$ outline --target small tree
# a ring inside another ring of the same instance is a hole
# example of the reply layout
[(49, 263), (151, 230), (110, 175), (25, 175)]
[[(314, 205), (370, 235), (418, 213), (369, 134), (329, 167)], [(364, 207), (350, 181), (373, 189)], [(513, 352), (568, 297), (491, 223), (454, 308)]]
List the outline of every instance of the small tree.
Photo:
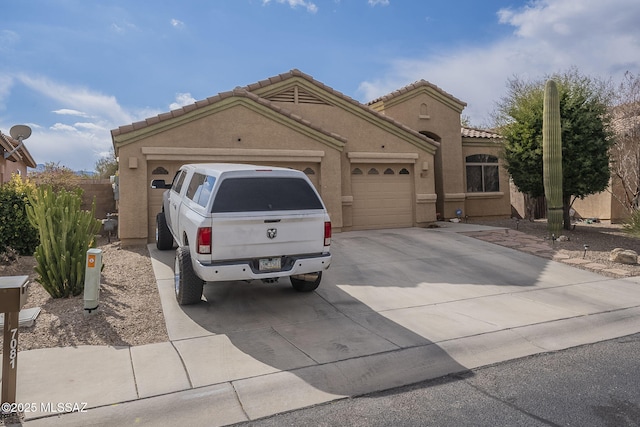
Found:
[(116, 174), (118, 170), (118, 166), (117, 159), (114, 152), (113, 148), (112, 148), (109, 156), (103, 157), (97, 161), (95, 165), (95, 169), (100, 179), (101, 178), (108, 178)]
[[(563, 145), (562, 152), (563, 212), (565, 230), (570, 228), (569, 210), (574, 200), (603, 191), (607, 188), (610, 180), (609, 151), (613, 138), (610, 122), (610, 109), (612, 93), (609, 83), (582, 76), (574, 69), (563, 74), (557, 74), (549, 77), (557, 82), (560, 101), (561, 127)], [(508, 82), (508, 95), (498, 103), (496, 123), (505, 139), (503, 154), (505, 166), (519, 190), (533, 198), (543, 196), (542, 127), (544, 83), (547, 79), (527, 83), (516, 78)]]
[(18, 174), (14, 174), (9, 182), (0, 185), (0, 253), (5, 252), (8, 247), (16, 251), (21, 255), (32, 255), (39, 241), (37, 230), (32, 226), (27, 217), (26, 208), (29, 203), (29, 197), (35, 190), (35, 185), (28, 180), (23, 180)]
[(32, 225), (38, 229), (40, 240), (35, 252), (35, 257), (37, 262), (36, 271), (40, 276), (39, 281), (47, 292), (54, 298), (73, 296), (80, 294), (84, 290), (85, 256), (88, 249), (93, 246), (95, 234), (99, 231), (101, 224), (95, 217), (95, 201), (91, 211), (81, 210), (81, 191), (69, 192), (63, 189), (55, 193), (50, 185), (38, 188), (36, 193), (29, 198), (31, 204), (27, 208), (28, 218)]
[(66, 166), (62, 166), (58, 163), (51, 162), (47, 162), (42, 170), (40, 171), (31, 172), (29, 176), (34, 181), (37, 186), (50, 186), (54, 192), (56, 192), (62, 189), (69, 191), (74, 191), (78, 189), (83, 177), (77, 174), (72, 170)]
[(630, 213), (638, 209), (640, 205), (640, 78), (627, 71), (623, 81), (619, 86), (616, 95), (616, 105), (613, 109), (613, 126), (615, 134), (615, 142), (611, 148), (611, 166), (613, 177), (621, 184), (623, 191), (622, 195), (613, 191), (613, 195)]

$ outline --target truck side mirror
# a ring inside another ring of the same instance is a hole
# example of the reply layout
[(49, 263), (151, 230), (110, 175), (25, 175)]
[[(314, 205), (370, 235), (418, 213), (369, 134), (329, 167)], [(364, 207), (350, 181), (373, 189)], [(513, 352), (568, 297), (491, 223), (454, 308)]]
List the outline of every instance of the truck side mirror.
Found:
[(151, 181), (151, 188), (154, 189), (166, 189), (171, 188), (171, 184), (167, 184), (164, 179), (155, 179)]

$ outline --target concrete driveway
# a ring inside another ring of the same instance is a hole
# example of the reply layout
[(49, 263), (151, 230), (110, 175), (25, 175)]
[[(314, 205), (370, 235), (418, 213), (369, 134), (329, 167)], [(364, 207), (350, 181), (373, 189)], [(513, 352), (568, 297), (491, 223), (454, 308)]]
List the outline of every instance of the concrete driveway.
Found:
[(286, 279), (277, 284), (235, 282), (206, 285), (202, 303), (181, 308), (175, 301), (173, 277), (173, 251), (161, 252), (149, 245), (170, 341), (133, 347), (86, 346), (43, 349), (20, 352), (18, 402), (87, 402), (87, 411), (61, 415), (48, 408), (25, 414), (30, 426), (140, 425), (227, 425), (333, 400), (409, 384), (533, 354), (568, 348), (640, 332), (640, 278), (614, 279), (459, 234), (483, 228), (474, 225), (443, 223), (439, 229), (402, 229), (339, 233), (332, 240), (333, 263), (316, 292), (305, 294), (295, 292)]
[[(296, 293), (285, 278), (275, 284), (235, 282), (207, 284), (203, 295), (206, 300), (195, 306), (178, 307), (173, 294), (173, 252), (160, 252), (150, 246), (170, 339), (182, 365), (174, 367), (184, 389), (214, 386), (236, 395), (242, 407), (229, 422), (251, 419), (331, 400), (386, 389), (540, 352), (551, 351), (640, 331), (640, 286), (635, 279), (613, 279), (465, 236), (457, 232), (480, 229), (462, 224), (446, 224), (442, 229), (399, 229), (337, 233), (332, 240), (333, 263), (317, 291), (308, 294)], [(186, 372), (186, 382), (181, 378), (181, 368)]]

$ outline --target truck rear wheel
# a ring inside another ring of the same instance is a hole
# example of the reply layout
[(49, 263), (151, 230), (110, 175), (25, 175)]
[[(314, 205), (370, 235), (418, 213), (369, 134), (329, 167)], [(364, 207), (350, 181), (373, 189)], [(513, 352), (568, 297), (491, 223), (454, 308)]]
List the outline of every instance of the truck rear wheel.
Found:
[(196, 275), (192, 265), (190, 251), (188, 246), (177, 247), (176, 253), (174, 270), (175, 284), (175, 290), (177, 302), (181, 305), (188, 305), (200, 302), (202, 297), (204, 281)]
[(165, 212), (159, 212), (156, 217), (156, 243), (157, 249), (162, 250), (167, 250), (172, 249), (174, 244), (174, 240), (166, 222)]
[(319, 285), (321, 281), (322, 276), (322, 272), (315, 273), (311, 273), (300, 275), (290, 276), (290, 280), (293, 287), (296, 291), (301, 292), (310, 292), (316, 289)]

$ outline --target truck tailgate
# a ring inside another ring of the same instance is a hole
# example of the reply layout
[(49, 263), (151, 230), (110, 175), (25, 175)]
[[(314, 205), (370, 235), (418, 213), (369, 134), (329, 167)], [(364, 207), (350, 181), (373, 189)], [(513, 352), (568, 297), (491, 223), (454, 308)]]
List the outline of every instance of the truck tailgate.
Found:
[(329, 220), (325, 212), (317, 211), (286, 212), (282, 216), (273, 211), (266, 214), (255, 213), (247, 213), (241, 216), (236, 213), (232, 215), (214, 214), (212, 221), (212, 261), (217, 261), (305, 254), (321, 253), (326, 250), (323, 244), (324, 240), (324, 223)]

